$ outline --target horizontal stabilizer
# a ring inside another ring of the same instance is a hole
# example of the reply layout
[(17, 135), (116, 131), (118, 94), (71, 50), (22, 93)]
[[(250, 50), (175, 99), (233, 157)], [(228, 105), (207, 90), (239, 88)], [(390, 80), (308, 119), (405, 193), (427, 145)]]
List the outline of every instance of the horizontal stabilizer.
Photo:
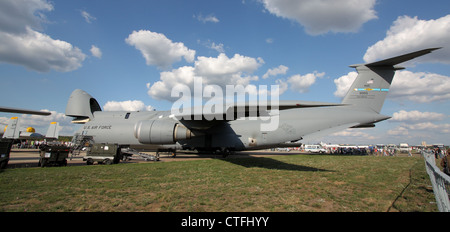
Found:
[(363, 65), (369, 67), (391, 66), (393, 66), (413, 59), (427, 54), (430, 53), (435, 50), (441, 49), (443, 47), (438, 47), (440, 48), (431, 48), (418, 51), (406, 54), (391, 58), (371, 63), (351, 65), (350, 67), (356, 68), (357, 67)]
[(363, 124), (359, 124), (352, 127), (350, 128), (371, 128), (375, 127), (375, 123), (376, 123), (386, 120), (390, 119), (392, 117), (383, 115), (380, 114), (378, 119), (373, 121), (372, 123)]

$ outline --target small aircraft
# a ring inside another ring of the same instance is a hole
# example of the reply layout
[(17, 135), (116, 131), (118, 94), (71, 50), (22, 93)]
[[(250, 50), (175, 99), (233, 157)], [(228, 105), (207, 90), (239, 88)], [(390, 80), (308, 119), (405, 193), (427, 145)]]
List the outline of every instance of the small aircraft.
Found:
[[(58, 131), (59, 122), (51, 122), (47, 132), (45, 136), (41, 134), (35, 132), (35, 128), (29, 127), (25, 130), (20, 130), (19, 117), (12, 117), (6, 125), (4, 132), (1, 136), (4, 139), (38, 139), (42, 138), (57, 139), (59, 135), (59, 129)], [(30, 114), (43, 116), (47, 116), (51, 115), (51, 112), (42, 111), (38, 111), (26, 109), (7, 107), (0, 107), (0, 112)]]
[[(41, 134), (35, 133), (34, 128), (29, 127), (26, 131), (20, 131), (19, 121), (18, 117), (12, 117), (9, 121), (5, 129), (3, 134), (1, 134), (0, 145), (0, 169), (5, 169), (9, 161), (11, 148), (13, 143), (15, 139), (36, 139), (45, 138)], [(51, 114), (50, 112), (38, 111), (31, 110), (27, 109), (14, 108), (8, 107), (0, 107), (0, 112), (13, 113), (32, 114), (36, 115), (47, 116)], [(58, 139), (58, 123), (54, 123), (52, 122), (47, 132), (46, 136), (52, 139)]]
[(57, 122), (51, 122), (45, 136), (39, 133), (36, 133), (34, 128), (30, 127), (27, 127), (26, 130), (21, 130), (20, 121), (18, 117), (12, 117), (5, 128), (2, 137), (4, 139), (54, 139), (58, 139), (59, 135), (59, 129), (58, 131), (59, 123)]
[[(391, 117), (380, 114), (383, 105), (396, 71), (405, 68), (396, 65), (429, 53), (440, 48), (430, 48), (371, 63), (351, 65), (352, 68), (356, 68), (358, 75), (341, 103), (331, 103), (296, 101), (280, 101), (275, 105), (269, 103), (262, 107), (258, 105), (245, 104), (227, 105), (223, 111), (216, 112), (212, 120), (208, 120), (209, 115), (196, 111), (182, 111), (193, 116), (187, 119), (186, 115), (175, 115), (170, 111), (155, 111), (133, 112), (129, 111), (111, 112), (103, 112), (96, 99), (84, 91), (79, 89), (74, 90), (69, 98), (65, 114), (74, 118), (72, 122), (84, 124), (75, 134), (73, 142), (78, 143), (88, 140), (95, 143), (104, 143), (117, 144), (122, 148), (132, 149), (149, 148), (159, 151), (194, 150), (201, 152), (219, 152), (224, 155), (232, 154), (237, 151), (285, 147), (290, 144), (300, 146), (297, 142), (309, 136), (322, 136), (349, 128), (361, 128), (374, 127), (376, 123), (389, 119)], [(271, 131), (261, 131), (261, 124), (265, 123), (262, 116), (278, 120), (278, 127)], [(235, 115), (239, 108), (245, 112), (240, 116)], [(257, 116), (250, 119), (249, 115)], [(267, 111), (261, 113), (261, 108)], [(256, 110), (258, 114), (251, 114)]]

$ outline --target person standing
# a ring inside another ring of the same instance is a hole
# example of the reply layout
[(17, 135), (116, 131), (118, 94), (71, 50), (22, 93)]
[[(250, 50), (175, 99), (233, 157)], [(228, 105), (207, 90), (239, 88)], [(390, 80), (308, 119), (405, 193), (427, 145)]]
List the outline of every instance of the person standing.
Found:
[(448, 148), (447, 153), (441, 160), (441, 163), (440, 163), (443, 169), (443, 172), (448, 175), (450, 176), (450, 148), (449, 150)]

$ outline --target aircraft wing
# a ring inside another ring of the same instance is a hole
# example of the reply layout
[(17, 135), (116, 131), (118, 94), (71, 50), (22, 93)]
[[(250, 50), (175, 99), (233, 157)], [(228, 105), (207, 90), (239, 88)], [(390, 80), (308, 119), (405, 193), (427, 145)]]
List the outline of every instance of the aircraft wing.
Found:
[[(280, 100), (278, 104), (260, 104), (257, 106), (262, 107), (268, 106), (267, 107), (268, 110), (276, 109), (281, 110), (286, 110), (296, 108), (306, 108), (319, 107), (338, 106), (342, 106), (345, 104), (331, 103), (320, 102), (304, 101), (296, 101), (292, 100), (290, 101), (281, 101)], [(233, 107), (235, 110), (244, 107), (248, 111), (247, 109), (251, 109), (251, 107), (255, 107), (255, 105), (249, 104), (238, 104), (235, 106), (231, 106), (228, 108)]]
[(16, 108), (4, 107), (0, 107), (0, 112), (15, 113), (31, 114), (38, 115), (47, 116), (52, 114), (50, 112), (38, 111), (31, 110), (25, 109)]
[(279, 101), (278, 104), (272, 104), (269, 102), (255, 102), (239, 103), (235, 105), (230, 104), (223, 107), (218, 107), (218, 105), (214, 105), (214, 107), (206, 105), (198, 107), (194, 107), (181, 110), (181, 113), (174, 114), (175, 117), (183, 124), (189, 128), (200, 129), (207, 129), (221, 122), (237, 120), (238, 118), (248, 117), (269, 116), (278, 113), (269, 111), (286, 110), (298, 108), (327, 107), (343, 106), (344, 104), (305, 101)]

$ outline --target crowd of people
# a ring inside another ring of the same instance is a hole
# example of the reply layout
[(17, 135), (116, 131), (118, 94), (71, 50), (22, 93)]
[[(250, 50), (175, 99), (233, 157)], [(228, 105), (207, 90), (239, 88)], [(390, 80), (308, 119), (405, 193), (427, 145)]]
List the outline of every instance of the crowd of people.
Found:
[[(370, 147), (345, 147), (329, 148), (327, 149), (327, 153), (331, 154), (350, 155), (365, 155), (384, 156), (394, 156), (396, 155), (398, 151), (396, 149), (388, 147), (382, 147), (380, 148), (372, 146), (368, 146)], [(412, 156), (411, 151), (409, 151), (407, 155)]]
[[(43, 140), (38, 141), (32, 140), (23, 140), (13, 144), (12, 148), (15, 149), (38, 149), (40, 146), (47, 145), (47, 141)], [(70, 147), (72, 146), (72, 143), (70, 142), (65, 142), (57, 141), (57, 143)], [(56, 142), (52, 142), (53, 144)]]

